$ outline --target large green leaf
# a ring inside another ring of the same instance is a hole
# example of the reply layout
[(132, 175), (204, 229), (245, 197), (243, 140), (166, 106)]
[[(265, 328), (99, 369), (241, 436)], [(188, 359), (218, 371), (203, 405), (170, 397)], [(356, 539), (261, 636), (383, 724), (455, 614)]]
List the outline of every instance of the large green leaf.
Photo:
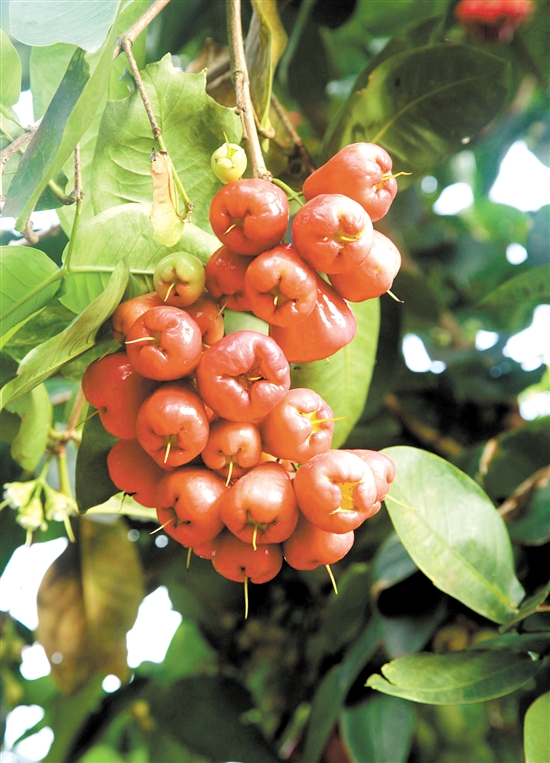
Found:
[(116, 16), (119, 0), (40, 0), (39, 6), (26, 0), (9, 0), (11, 29), (15, 38), (29, 46), (43, 46), (61, 42), (77, 45), (86, 50), (95, 50), (102, 45)]
[(535, 613), (548, 597), (550, 594), (550, 580), (543, 589), (523, 600), (516, 616), (499, 629), (503, 632)]
[(316, 391), (332, 408), (335, 417), (346, 416), (345, 420), (335, 422), (334, 434), (332, 447), (336, 448), (341, 446), (361, 416), (366, 400), (376, 357), (380, 317), (379, 300), (375, 299), (351, 305), (357, 321), (357, 332), (353, 341), (328, 359), (294, 366), (291, 371), (292, 387), (308, 387)]
[(149, 216), (150, 206), (146, 204), (124, 204), (106, 210), (90, 220), (78, 230), (74, 243), (70, 272), (66, 277), (66, 288), (60, 300), (63, 305), (76, 312), (80, 311), (94, 299), (105, 287), (117, 263), (121, 258), (125, 258), (132, 274), (138, 281), (143, 291), (152, 290), (152, 275), (157, 262), (170, 252), (184, 250), (196, 255), (204, 262), (220, 244), (215, 237), (201, 230), (191, 223), (185, 223), (181, 239), (175, 247), (167, 248), (157, 243), (153, 237), (153, 227)]
[[(110, 479), (106, 461), (108, 453), (117, 441), (115, 437), (106, 432), (98, 415), (94, 415), (85, 424), (82, 431), (82, 441), (78, 451), (75, 472), (75, 495), (80, 512), (84, 512), (91, 508), (102, 504), (119, 492)], [(119, 501), (113, 512), (120, 510), (121, 501)]]
[(427, 653), (405, 656), (386, 664), (382, 668), (383, 677), (378, 674), (370, 675), (366, 685), (381, 692), (422, 703), (439, 705), (454, 704), (466, 704), (485, 701), (511, 693), (524, 684), (537, 673), (541, 666), (539, 661), (522, 652), (510, 652), (504, 660), (501, 653), (493, 651), (479, 652), (459, 652), (437, 655)]
[(61, 285), (60, 274), (56, 265), (46, 254), (39, 250), (28, 247), (17, 247), (1, 246), (0, 251), (0, 292), (1, 302), (0, 317), (1, 325), (0, 334), (3, 335), (10, 329), (45, 306), (53, 297)]
[[(176, 71), (168, 54), (161, 61), (147, 66), (142, 75), (155, 116), (163, 132), (163, 140), (187, 193), (194, 205), (193, 222), (208, 230), (208, 211), (211, 198), (220, 186), (210, 167), (211, 153), (223, 143), (225, 132), (231, 142), (240, 143), (242, 132), (241, 122), (233, 110), (221, 106), (205, 93), (206, 73), (190, 74)], [(153, 143), (151, 128), (138, 92), (125, 99), (108, 103), (101, 124), (92, 170), (92, 192), (94, 209), (99, 212), (124, 202), (152, 202), (152, 183), (150, 173), (150, 156)]]
[(354, 763), (405, 763), (412, 740), (415, 717), (414, 705), (400, 698), (381, 695), (374, 695), (364, 702), (351, 708), (344, 708), (341, 718), (341, 730), (344, 743)]
[(35, 119), (41, 118), (45, 113), (64, 75), (77, 46), (64, 43), (58, 43), (50, 46), (32, 47), (29, 63), (29, 71), (30, 83), (33, 100), (33, 111)]
[(0, 78), (0, 106), (7, 109), (15, 104), (19, 98), (21, 86), (21, 75), (22, 73), (21, 62), (15, 48), (4, 31), (0, 29), (0, 70), (3, 74)]
[(127, 264), (122, 260), (114, 270), (108, 285), (104, 292), (91, 303), (65, 330), (29, 352), (19, 366), (17, 376), (6, 384), (0, 392), (0, 408), (6, 405), (35, 387), (57, 371), (66, 363), (81, 354), (94, 345), (96, 334), (101, 325), (114, 311), (121, 300), (128, 282), (129, 274)]
[(319, 684), (312, 703), (303, 756), (303, 760), (309, 763), (316, 763), (320, 758), (326, 743), (343, 706), (347, 694), (358, 674), (375, 652), (382, 637), (381, 623), (379, 617), (373, 617), (363, 632), (348, 650), (343, 662), (331, 668)]
[(550, 760), (550, 691), (538, 697), (529, 707), (525, 716), (524, 735), (524, 746), (526, 763), (543, 763)]
[(17, 218), (16, 227), (22, 230), (39, 197), (51, 178), (56, 177), (93, 119), (108, 86), (116, 31), (113, 27), (104, 45), (98, 62), (91, 76), (89, 74), (89, 65), (81, 48), (75, 51), (66, 73), (20, 163), (9, 189), (4, 212)]
[(495, 311), (501, 310), (506, 311), (519, 306), (532, 310), (540, 303), (550, 301), (550, 264), (533, 268), (510, 279), (488, 294), (479, 304), (479, 308)]
[(267, 127), (269, 123), (269, 115), (273, 77), (278, 62), (286, 46), (287, 40), (287, 35), (279, 17), (276, 0), (252, 0), (253, 12), (249, 30), (247, 34), (245, 52), (250, 78), (250, 89), (255, 111), (262, 126)]
[(488, 497), (474, 481), (451, 464), (435, 455), (411, 447), (393, 447), (382, 451), (393, 459), (397, 468), (397, 474), (386, 503), (392, 521), (401, 541), (413, 560), (437, 587), (462, 602), (475, 611), (496, 622), (503, 623), (515, 616), (524, 592), (515, 575), (511, 543), (504, 524)]
[(4, 346), (4, 352), (15, 360), (20, 362), (30, 350), (64, 330), (75, 317), (74, 313), (61, 305), (58, 300), (54, 299), (45, 307), (14, 328), (16, 329), (12, 335), (8, 333), (4, 336), (9, 337)]
[(509, 65), (501, 59), (471, 46), (437, 43), (398, 54), (384, 61), (371, 73), (365, 87), (353, 93), (331, 134), (330, 140), (324, 148), (324, 157), (329, 158), (345, 145), (359, 141), (366, 141), (380, 144), (390, 153), (395, 167), (402, 171), (412, 172), (417, 176), (433, 168), (452, 152), (458, 150), (483, 128), (498, 112), (506, 96), (509, 77)]
[(153, 717), (164, 733), (175, 738), (189, 749), (215, 761), (229, 760), (241, 763), (276, 763), (279, 759), (262, 736), (256, 725), (243, 722), (242, 716), (251, 708), (250, 697), (245, 689), (231, 677), (203, 676), (185, 678), (173, 683), (166, 691), (159, 691), (158, 684), (151, 686), (144, 696), (150, 704)]
[(34, 471), (44, 454), (48, 440), (49, 430), (52, 424), (52, 406), (45, 385), (40, 384), (25, 395), (21, 425), (17, 435), (11, 445), (11, 457), (27, 471)]

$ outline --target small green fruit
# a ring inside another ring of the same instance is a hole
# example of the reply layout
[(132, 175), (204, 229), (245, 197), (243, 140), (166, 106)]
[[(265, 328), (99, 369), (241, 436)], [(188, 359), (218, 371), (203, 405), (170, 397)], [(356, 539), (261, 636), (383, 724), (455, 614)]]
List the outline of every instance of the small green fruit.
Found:
[(241, 178), (245, 171), (247, 166), (247, 158), (244, 149), (240, 146), (229, 142), (226, 136), (226, 142), (213, 153), (211, 159), (211, 167), (213, 172), (220, 181), (225, 184)]

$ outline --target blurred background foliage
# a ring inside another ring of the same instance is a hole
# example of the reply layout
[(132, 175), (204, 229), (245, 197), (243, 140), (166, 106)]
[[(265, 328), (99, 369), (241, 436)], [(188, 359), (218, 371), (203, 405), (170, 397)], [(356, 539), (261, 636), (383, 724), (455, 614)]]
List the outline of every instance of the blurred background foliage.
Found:
[[(164, 586), (181, 621), (162, 663), (143, 662), (131, 672), (132, 680), (110, 694), (93, 678), (73, 696), (62, 695), (50, 675), (27, 681), (20, 672), (21, 649), (34, 643), (34, 634), (6, 612), (1, 614), (2, 718), (17, 706), (39, 705), (46, 713), (24, 736), (52, 727), (56, 737), (46, 760), (91, 763), (170, 761), (204, 763), (290, 760), (294, 763), (396, 762), (425, 763), (516, 763), (523, 760), (523, 718), (532, 701), (550, 686), (550, 664), (512, 695), (478, 704), (431, 707), (365, 689), (365, 679), (390, 659), (424, 649), (449, 653), (498, 635), (495, 625), (437, 589), (414, 564), (395, 534), (384, 510), (359, 531), (350, 555), (335, 568), (341, 593), (335, 598), (324, 569), (301, 574), (287, 567), (271, 584), (250, 588), (250, 618), (242, 620), (242, 588), (218, 576), (207, 562), (195, 558), (187, 574), (179, 546), (170, 539), (160, 546), (149, 533), (154, 524), (125, 518), (124, 530), (139, 552), (145, 594)], [(289, 113), (315, 166), (320, 162), (354, 93), (367, 85), (370, 73), (388, 57), (446, 36), (511, 64), (510, 88), (498, 116), (444, 160), (404, 181), (388, 216), (377, 226), (399, 246), (404, 264), (392, 290), (402, 302), (381, 298), (381, 329), (373, 379), (364, 413), (349, 438), (348, 446), (375, 449), (408, 444), (443, 456), (478, 481), (498, 507), (510, 499), (524, 482), (542, 471), (542, 477), (505, 511), (519, 577), (529, 596), (547, 584), (550, 534), (547, 467), (550, 462), (549, 417), (522, 418), (519, 401), (550, 393), (548, 355), (531, 365), (512, 360), (505, 348), (509, 339), (531, 325), (535, 308), (549, 302), (548, 255), (550, 251), (549, 206), (526, 212), (488, 199), (509, 147), (521, 140), (546, 165), (550, 164), (548, 94), (550, 3), (538, 0), (535, 15), (507, 44), (478, 42), (452, 23), (453, 0), (358, 0), (280, 0), (279, 11), (289, 41), (274, 78), (273, 91)], [(227, 61), (224, 0), (173, 0), (151, 25), (139, 51), (141, 66), (171, 52), (175, 65), (192, 72), (208, 67), (208, 92), (226, 106), (232, 99)], [(271, 170), (299, 189), (308, 163), (285, 142), (269, 145), (268, 160)], [(56, 422), (64, 422), (81, 368), (47, 380)], [(10, 509), (0, 512), (1, 572), (26, 537)], [(2, 483), (28, 477), (9, 455), (16, 419), (2, 418)], [(461, 182), (471, 188), (471, 203), (456, 213), (437, 214), (434, 207), (444, 190)], [(421, 338), (434, 370), (412, 371), (405, 362), (403, 339), (409, 334)], [(68, 239), (60, 228), (34, 245), (58, 264)], [(305, 732), (313, 701), (318, 745), (313, 757), (304, 757)], [(549, 631), (549, 612), (537, 612), (522, 622), (523, 633)], [(13, 39), (23, 65), (22, 90), (30, 87), (31, 49)], [(65, 535), (61, 524), (53, 523), (37, 540), (46, 541)], [(525, 249), (527, 257), (517, 264), (509, 260), (515, 244)], [(109, 572), (115, 580), (125, 570), (123, 554)], [(491, 346), (479, 346), (479, 332), (494, 332)], [(20, 236), (4, 229), (0, 243), (7, 244)], [(10, 356), (19, 360), (27, 349), (11, 345)], [(7, 3), (2, 4), (1, 26), (8, 32)], [(3, 375), (12, 376), (11, 360), (4, 357)], [(6, 761), (25, 760), (23, 753), (6, 753)], [(125, 74), (119, 98), (133, 85)], [(498, 292), (518, 275), (526, 279)], [(69, 320), (59, 304), (60, 327)], [(244, 3), (245, 29), (252, 9)], [(270, 113), (271, 123), (278, 128), (277, 113)]]

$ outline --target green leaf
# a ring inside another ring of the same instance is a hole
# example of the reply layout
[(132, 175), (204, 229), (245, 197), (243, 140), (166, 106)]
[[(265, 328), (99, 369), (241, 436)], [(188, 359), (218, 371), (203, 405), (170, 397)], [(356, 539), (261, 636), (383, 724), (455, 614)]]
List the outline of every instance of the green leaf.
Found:
[(205, 263), (213, 251), (219, 247), (219, 242), (215, 237), (201, 230), (191, 223), (185, 223), (181, 238), (175, 246), (168, 248), (157, 243), (153, 237), (153, 226), (149, 217), (150, 206), (145, 204), (124, 204), (106, 210), (90, 220), (78, 230), (74, 243), (70, 272), (66, 277), (66, 288), (60, 300), (62, 304), (75, 312), (80, 311), (103, 291), (115, 267), (122, 257), (126, 259), (131, 273), (137, 280), (143, 292), (152, 290), (152, 277), (156, 263), (170, 252), (183, 250), (195, 255)]
[(253, 14), (246, 40), (245, 52), (248, 69), (250, 76), (250, 91), (255, 110), (261, 125), (266, 128), (269, 124), (269, 115), (273, 77), (275, 70), (287, 43), (287, 35), (279, 16), (276, 0), (252, 0)]
[(532, 652), (540, 655), (544, 655), (550, 653), (550, 633), (512, 633), (482, 641), (469, 647), (470, 650), (511, 650), (525, 652)]
[(526, 545), (540, 546), (550, 540), (550, 513), (548, 509), (550, 505), (550, 481), (547, 474), (541, 481), (539, 485), (534, 486), (526, 508), (514, 514), (508, 525), (508, 530), (513, 541)]
[(488, 309), (492, 311), (507, 310), (520, 306), (527, 310), (532, 310), (541, 303), (550, 301), (550, 264), (533, 268), (510, 279), (491, 292), (478, 304), (478, 308)]
[(378, 143), (389, 152), (397, 170), (413, 172), (416, 177), (438, 165), (446, 156), (459, 149), (497, 114), (507, 94), (510, 67), (508, 63), (477, 48), (460, 44), (437, 43), (394, 55), (382, 63), (370, 74), (367, 86), (353, 93), (323, 152), (325, 160), (347, 144), (359, 141)]
[(410, 748), (415, 721), (415, 707), (409, 702), (399, 698), (381, 695), (374, 695), (364, 702), (352, 708), (344, 708), (341, 718), (341, 730), (344, 743), (354, 763), (405, 763)]
[(262, 736), (258, 728), (253, 724), (243, 722), (242, 715), (251, 708), (249, 693), (232, 678), (207, 676), (184, 678), (173, 684), (165, 691), (159, 691), (158, 684), (145, 695), (151, 706), (153, 716), (159, 727), (168, 735), (174, 737), (182, 744), (191, 750), (216, 761), (229, 760), (241, 763), (275, 763), (280, 760)]
[(291, 367), (292, 388), (309, 387), (318, 393), (331, 407), (335, 417), (346, 416), (345, 420), (335, 422), (334, 434), (332, 448), (338, 448), (343, 444), (359, 419), (364, 408), (375, 362), (380, 318), (379, 300), (375, 299), (351, 305), (357, 321), (357, 332), (353, 341), (328, 359)]
[(117, 492), (104, 502), (98, 505), (95, 505), (86, 512), (88, 516), (118, 514), (147, 522), (158, 522), (157, 518), (156, 509), (144, 507), (136, 501), (130, 496), (121, 492)]
[(523, 685), (538, 672), (541, 666), (539, 661), (524, 653), (512, 652), (507, 655), (505, 661), (499, 652), (490, 651), (470, 652), (465, 651), (438, 655), (424, 653), (399, 658), (381, 667), (384, 678), (378, 674), (370, 675), (366, 685), (381, 692), (422, 703), (438, 705), (455, 704), (466, 704), (485, 701), (511, 693)]
[(343, 662), (331, 668), (319, 684), (312, 703), (311, 712), (308, 725), (303, 758), (308, 763), (317, 763), (321, 756), (332, 729), (342, 708), (348, 692), (359, 673), (375, 652), (382, 637), (381, 623), (379, 617), (373, 617), (363, 632), (349, 649)]
[(543, 763), (550, 760), (550, 691), (538, 697), (529, 707), (525, 716), (524, 735), (524, 746), (526, 763)]
[(18, 434), (11, 444), (11, 456), (24, 470), (33, 471), (43, 456), (48, 442), (49, 430), (52, 424), (52, 407), (48, 393), (44, 384), (40, 384), (25, 395), (25, 405)]
[[(222, 144), (224, 131), (231, 142), (240, 143), (242, 135), (241, 121), (233, 110), (219, 105), (205, 92), (206, 73), (190, 74), (176, 71), (168, 54), (161, 61), (147, 66), (142, 75), (155, 116), (163, 133), (163, 139), (171, 159), (187, 193), (194, 205), (192, 222), (209, 231), (208, 212), (211, 199), (220, 186), (210, 167), (211, 154)], [(150, 125), (138, 92), (123, 100), (108, 103), (101, 124), (92, 171), (92, 198), (96, 213), (128, 201), (152, 203), (152, 183), (150, 175), (150, 155), (153, 144)]]
[(435, 455), (411, 447), (392, 447), (383, 451), (395, 461), (397, 474), (385, 504), (401, 541), (415, 563), (436, 586), (480, 614), (498, 623), (505, 623), (517, 614), (517, 605), (525, 593), (515, 575), (511, 543), (504, 524), (488, 497), (474, 481), (451, 464)]
[(503, 632), (520, 622), (537, 611), (541, 604), (543, 604), (550, 594), (550, 580), (546, 586), (535, 594), (527, 598), (522, 602), (517, 615), (503, 626), (499, 629)]
[(114, 311), (120, 302), (127, 284), (129, 275), (126, 263), (122, 260), (114, 270), (106, 290), (89, 305), (66, 329), (29, 352), (20, 364), (17, 377), (6, 384), (0, 392), (0, 409), (9, 403), (32, 389), (59, 370), (64, 364), (81, 354), (94, 345), (96, 334), (101, 325)]
[(162, 663), (160, 664), (145, 661), (140, 664), (137, 670), (138, 675), (142, 675), (155, 679), (161, 683), (170, 683), (184, 677), (216, 672), (216, 664), (217, 654), (202, 635), (197, 624), (192, 620), (183, 620), (174, 635)]
[(371, 591), (373, 598), (377, 598), (382, 591), (393, 586), (409, 577), (418, 571), (418, 567), (411, 558), (396, 533), (391, 533), (379, 548), (374, 561), (372, 587)]
[[(75, 495), (80, 512), (84, 512), (93, 507), (99, 506), (120, 491), (111, 481), (106, 462), (108, 452), (117, 443), (117, 438), (106, 432), (98, 415), (94, 415), (84, 425), (82, 432), (82, 441), (78, 450), (75, 474)], [(121, 500), (112, 510), (113, 513), (118, 512), (121, 506)]]
[(55, 0), (40, 0), (39, 13), (35, 4), (26, 2), (26, 0), (9, 0), (11, 29), (15, 38), (29, 46), (45, 46), (61, 42), (73, 44), (90, 51), (99, 48), (103, 43), (116, 16), (119, 0)]
[(33, 47), (30, 54), (29, 67), (30, 84), (33, 100), (34, 119), (40, 119), (45, 113), (66, 71), (75, 52), (76, 46), (63, 43), (59, 43), (46, 47)]
[(56, 298), (45, 307), (31, 316), (24, 322), (15, 327), (16, 331), (9, 338), (4, 347), (4, 351), (19, 363), (29, 351), (41, 343), (63, 331), (74, 318), (75, 314), (60, 304)]
[(21, 87), (21, 79), (22, 73), (21, 62), (15, 48), (6, 33), (0, 29), (0, 70), (3, 74), (0, 78), (0, 105), (5, 108), (8, 109), (18, 101)]
[(89, 66), (81, 49), (76, 50), (63, 79), (51, 102), (37, 131), (28, 146), (10, 186), (4, 212), (17, 218), (17, 229), (22, 230), (39, 197), (51, 178), (56, 177), (92, 121), (108, 86), (116, 31), (113, 27), (103, 48), (98, 62), (90, 77)]
[(51, 300), (61, 285), (60, 274), (56, 265), (43, 251), (28, 247), (17, 247), (1, 246), (0, 251), (0, 286), (1, 308), (0, 312), (1, 328), (0, 334), (4, 335), (8, 330), (39, 310)]

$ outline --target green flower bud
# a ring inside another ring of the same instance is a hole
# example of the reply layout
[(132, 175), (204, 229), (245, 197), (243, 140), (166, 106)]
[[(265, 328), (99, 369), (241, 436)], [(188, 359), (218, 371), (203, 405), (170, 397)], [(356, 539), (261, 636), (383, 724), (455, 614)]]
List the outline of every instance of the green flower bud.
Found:
[(37, 484), (37, 480), (33, 480), (26, 482), (21, 482), (5, 483), (4, 498), (4, 505), (8, 505), (12, 508), (19, 509), (26, 506), (30, 501)]
[(222, 183), (226, 184), (232, 181), (240, 179), (246, 170), (247, 164), (247, 157), (243, 148), (233, 143), (229, 143), (226, 138), (226, 142), (213, 153), (211, 159), (211, 168), (214, 173)]
[(47, 486), (45, 489), (46, 494), (45, 507), (46, 519), (52, 521), (65, 521), (67, 517), (78, 515), (78, 510), (76, 502), (73, 498), (65, 495)]
[(34, 531), (39, 529), (43, 531), (47, 530), (47, 523), (45, 522), (42, 502), (39, 497), (35, 497), (25, 506), (20, 508), (16, 520), (18, 524), (28, 531)]

